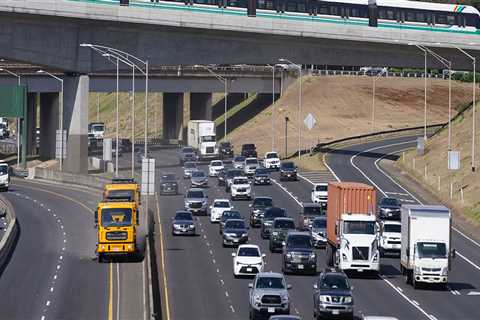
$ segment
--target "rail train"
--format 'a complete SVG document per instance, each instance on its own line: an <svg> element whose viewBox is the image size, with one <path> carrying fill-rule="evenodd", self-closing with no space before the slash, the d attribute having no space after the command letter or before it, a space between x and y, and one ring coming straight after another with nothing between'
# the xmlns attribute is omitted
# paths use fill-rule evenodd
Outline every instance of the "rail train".
<svg viewBox="0 0 480 320"><path fill-rule="evenodd" d="M274 17L280 15L284 18L300 19L305 18L315 20L360 25L368 25L372 27L400 28L436 31L448 31L466 33L480 33L480 12L473 6L402 0L274 0L139 0L134 1L120 0L128 3L151 2L157 5L179 5L188 6L192 9L197 8L208 8L213 12L212 8L220 8L222 13L235 12L251 16Z"/></svg>

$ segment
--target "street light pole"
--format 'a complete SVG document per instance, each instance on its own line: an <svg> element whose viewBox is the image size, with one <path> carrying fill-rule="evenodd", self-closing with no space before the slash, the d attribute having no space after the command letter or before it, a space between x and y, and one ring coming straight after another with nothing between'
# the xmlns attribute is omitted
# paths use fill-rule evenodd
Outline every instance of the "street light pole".
<svg viewBox="0 0 480 320"><path fill-rule="evenodd" d="M465 55L472 60L473 70L473 77L472 100L472 133L471 156L471 168L472 172L475 172L476 168L475 159L475 148L476 120L476 58L457 46L453 46Z"/></svg>
<svg viewBox="0 0 480 320"><path fill-rule="evenodd" d="M134 178L135 162L134 156L135 154L135 68L136 67L132 66L132 105L131 109L132 115L132 122L131 120L132 126L131 130L132 136L132 147L131 162L132 160L131 171L132 179Z"/></svg>
<svg viewBox="0 0 480 320"><path fill-rule="evenodd" d="M216 73L208 67L206 66L201 66L205 69L215 77L218 81L223 83L224 85L224 139L226 139L227 133L227 108L228 102L227 98L228 94L228 90L227 83L228 79Z"/></svg>
<svg viewBox="0 0 480 320"><path fill-rule="evenodd" d="M55 79L59 81L61 85L61 88L59 102L59 124L61 135L61 139L60 143L61 147L60 150L59 165L60 171L63 171L63 167L64 145L64 139L63 118L63 113L64 105L63 107L64 101L63 103L64 93L64 80L46 71L42 70L38 70L37 73L44 73ZM65 137L66 139L66 135L65 133Z"/></svg>
<svg viewBox="0 0 480 320"><path fill-rule="evenodd" d="M275 147L275 98L275 70L276 66L275 63L272 67L272 65L266 65L272 69L272 110L271 123L272 127L271 132L271 140L272 138L271 145L271 150L274 151Z"/></svg>
<svg viewBox="0 0 480 320"><path fill-rule="evenodd" d="M21 123L20 117L17 117L17 132L16 136L17 152L17 166L19 169L20 165L20 121ZM11 71L4 68L0 68L0 71L3 71L15 77L17 77L18 82L18 86L22 85L21 84L21 76Z"/></svg>
<svg viewBox="0 0 480 320"><path fill-rule="evenodd" d="M118 162L119 154L118 156L119 150L119 60L117 57L116 62L116 139L115 152L116 150L115 159L115 176L118 177Z"/></svg>
<svg viewBox="0 0 480 320"><path fill-rule="evenodd" d="M376 131L375 130L375 95L376 85L376 81L382 77L386 70L384 69L373 79L372 92L372 132Z"/></svg>

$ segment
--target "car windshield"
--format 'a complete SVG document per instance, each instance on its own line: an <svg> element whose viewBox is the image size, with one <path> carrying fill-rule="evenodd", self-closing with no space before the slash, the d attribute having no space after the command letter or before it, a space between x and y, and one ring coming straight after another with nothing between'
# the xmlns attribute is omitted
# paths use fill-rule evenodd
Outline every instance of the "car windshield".
<svg viewBox="0 0 480 320"><path fill-rule="evenodd" d="M168 181L174 181L176 180L175 175L171 174L165 174L167 175L163 175L161 178L161 180L165 182Z"/></svg>
<svg viewBox="0 0 480 320"><path fill-rule="evenodd" d="M287 238L287 245L288 247L301 248L310 248L312 247L311 238L309 235L294 235L296 236L291 236Z"/></svg>
<svg viewBox="0 0 480 320"><path fill-rule="evenodd" d="M133 201L134 197L135 194L133 190L111 190L107 192L105 198L107 200L113 200L124 199L128 201Z"/></svg>
<svg viewBox="0 0 480 320"><path fill-rule="evenodd" d="M312 222L312 226L315 228L326 228L327 221L324 219L316 219Z"/></svg>
<svg viewBox="0 0 480 320"><path fill-rule="evenodd" d="M245 223L244 221L234 220L227 220L226 225L225 223L225 228L228 229L245 229Z"/></svg>
<svg viewBox="0 0 480 320"><path fill-rule="evenodd" d="M294 169L295 167L294 163L290 162L284 162L286 163L282 163L282 165L281 165L283 169Z"/></svg>
<svg viewBox="0 0 480 320"><path fill-rule="evenodd" d="M128 226L132 225L132 210L128 208L105 208L101 210L101 222L103 227L117 227Z"/></svg>
<svg viewBox="0 0 480 320"><path fill-rule="evenodd" d="M245 161L245 157L241 156L238 156L234 158L234 162L243 162Z"/></svg>
<svg viewBox="0 0 480 320"><path fill-rule="evenodd" d="M186 212L178 212L175 217L175 220L193 220L192 215L190 213Z"/></svg>
<svg viewBox="0 0 480 320"><path fill-rule="evenodd" d="M417 244L418 257L421 258L446 258L447 256L447 252L445 243L423 242L421 242Z"/></svg>
<svg viewBox="0 0 480 320"><path fill-rule="evenodd" d="M214 136L202 136L201 139L202 142L215 142L216 140L216 136L212 135Z"/></svg>
<svg viewBox="0 0 480 320"><path fill-rule="evenodd" d="M229 170L227 173L228 177L232 178L236 176L240 176L242 175L242 171L240 170Z"/></svg>
<svg viewBox="0 0 480 320"><path fill-rule="evenodd" d="M184 168L187 169L191 169L196 168L196 164L194 163L188 162L184 164Z"/></svg>
<svg viewBox="0 0 480 320"><path fill-rule="evenodd" d="M245 162L247 165L255 164L259 164L258 163L257 159L246 159Z"/></svg>
<svg viewBox="0 0 480 320"><path fill-rule="evenodd" d="M244 144L242 147L242 149L246 150L249 149L247 150L255 149L255 145L253 144Z"/></svg>
<svg viewBox="0 0 480 320"><path fill-rule="evenodd" d="M2 165L0 167L0 174L3 175L8 173L8 166Z"/></svg>
<svg viewBox="0 0 480 320"><path fill-rule="evenodd" d="M241 247L238 252L238 256L256 257L259 257L260 255L258 248L250 247Z"/></svg>
<svg viewBox="0 0 480 320"><path fill-rule="evenodd" d="M328 190L328 185L318 185L315 187L315 191L320 192L327 192Z"/></svg>
<svg viewBox="0 0 480 320"><path fill-rule="evenodd" d="M321 279L320 289L324 289L329 290L335 289L344 290L348 290L351 288L350 287L346 278L346 277L339 275L335 275L331 274L333 275L327 275Z"/></svg>
<svg viewBox="0 0 480 320"><path fill-rule="evenodd" d="M204 177L206 176L204 172L202 171L196 171L192 173L192 177Z"/></svg>
<svg viewBox="0 0 480 320"><path fill-rule="evenodd" d="M381 205L392 206L398 206L399 204L398 200L394 198L383 198L381 202Z"/></svg>
<svg viewBox="0 0 480 320"><path fill-rule="evenodd" d="M325 215L325 214L323 210L320 206L305 206L303 210L303 214L306 215Z"/></svg>
<svg viewBox="0 0 480 320"><path fill-rule="evenodd" d="M187 147L186 147L182 149L182 153L194 153L194 152L193 148Z"/></svg>
<svg viewBox="0 0 480 320"><path fill-rule="evenodd" d="M238 219L242 218L240 212L236 211L224 211L222 215L222 220L227 221L225 220L232 219Z"/></svg>
<svg viewBox="0 0 480 320"><path fill-rule="evenodd" d="M276 220L274 224L274 228L283 229L295 229L295 224L293 220Z"/></svg>
<svg viewBox="0 0 480 320"><path fill-rule="evenodd" d="M237 178L239 179L234 179L233 184L237 185L238 184L249 184L249 180L245 178Z"/></svg>
<svg viewBox="0 0 480 320"><path fill-rule="evenodd" d="M231 147L231 143L229 142L222 142L221 145L222 148L229 148Z"/></svg>
<svg viewBox="0 0 480 320"><path fill-rule="evenodd" d="M271 198L255 198L253 204L254 207L269 207L273 206L273 202Z"/></svg>
<svg viewBox="0 0 480 320"><path fill-rule="evenodd" d="M399 224L384 224L384 232L401 233L401 225Z"/></svg>
<svg viewBox="0 0 480 320"><path fill-rule="evenodd" d="M344 224L344 229L343 233L348 234L369 234L373 235L375 232L375 222L371 221L345 221Z"/></svg>
<svg viewBox="0 0 480 320"><path fill-rule="evenodd" d="M267 170L262 168L263 169L256 169L255 174L257 175L261 175L268 174L268 171Z"/></svg>
<svg viewBox="0 0 480 320"><path fill-rule="evenodd" d="M204 198L204 193L201 191L189 191L187 194L187 198Z"/></svg>
<svg viewBox="0 0 480 320"><path fill-rule="evenodd" d="M273 159L278 158L278 157L277 153L268 153L266 156L267 159Z"/></svg>
<svg viewBox="0 0 480 320"><path fill-rule="evenodd" d="M92 131L104 131L104 125L102 124L94 124L96 125L92 125Z"/></svg>
<svg viewBox="0 0 480 320"><path fill-rule="evenodd" d="M283 279L278 277L259 277L257 280L256 284L256 288L259 289L284 289L285 287Z"/></svg>
<svg viewBox="0 0 480 320"><path fill-rule="evenodd" d="M223 163L220 161L212 161L211 166L223 166Z"/></svg>
<svg viewBox="0 0 480 320"><path fill-rule="evenodd" d="M273 208L271 209L266 211L264 215L264 219L268 219L272 220L277 217L282 217L286 216L285 210L278 208Z"/></svg>
<svg viewBox="0 0 480 320"><path fill-rule="evenodd" d="M214 207L219 208L228 208L230 207L230 203L227 201L217 201L214 203Z"/></svg>

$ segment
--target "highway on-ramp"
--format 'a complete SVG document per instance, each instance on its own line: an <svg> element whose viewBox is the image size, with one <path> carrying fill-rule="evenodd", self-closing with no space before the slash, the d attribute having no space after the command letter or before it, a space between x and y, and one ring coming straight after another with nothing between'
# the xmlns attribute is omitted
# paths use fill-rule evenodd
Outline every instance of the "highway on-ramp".
<svg viewBox="0 0 480 320"><path fill-rule="evenodd" d="M94 227L93 212L102 192L95 190L12 178L12 184L8 193L3 193L15 209L20 231L17 242L9 261L0 276L0 319L36 319L40 320L57 319L143 319L147 317L145 302L147 284L144 276L145 262L123 263L107 263L99 264L95 259L96 231Z"/></svg>

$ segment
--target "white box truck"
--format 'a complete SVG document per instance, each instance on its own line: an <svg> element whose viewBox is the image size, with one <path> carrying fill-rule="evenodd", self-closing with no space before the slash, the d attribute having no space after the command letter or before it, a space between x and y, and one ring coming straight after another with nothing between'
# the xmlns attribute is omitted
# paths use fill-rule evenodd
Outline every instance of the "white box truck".
<svg viewBox="0 0 480 320"><path fill-rule="evenodd" d="M451 266L451 260L455 255L455 250L451 249L451 215L450 211L447 207L439 205L434 206L412 205L405 205L401 207L401 251L400 268L408 284L412 284L415 289L420 283L439 284L446 286L448 279L448 272Z"/></svg>
<svg viewBox="0 0 480 320"><path fill-rule="evenodd" d="M219 154L218 149L216 142L215 124L213 121L203 120L190 120L188 123L188 145L195 149L196 149L197 154L198 159L207 159L218 158Z"/></svg>

